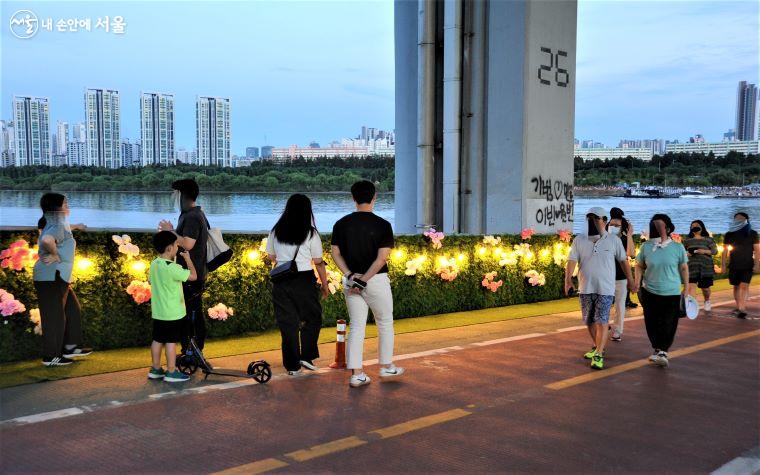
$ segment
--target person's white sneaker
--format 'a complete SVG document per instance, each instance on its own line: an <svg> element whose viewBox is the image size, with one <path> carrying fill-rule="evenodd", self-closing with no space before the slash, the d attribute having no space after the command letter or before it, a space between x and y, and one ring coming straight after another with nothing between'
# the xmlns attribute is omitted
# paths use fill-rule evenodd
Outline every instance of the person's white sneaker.
<svg viewBox="0 0 760 475"><path fill-rule="evenodd" d="M369 384L372 380L364 373L357 375L353 375L350 377L350 381L349 385L354 388L357 388L361 386Z"/></svg>
<svg viewBox="0 0 760 475"><path fill-rule="evenodd" d="M649 357L649 361L653 363L657 364L659 360L659 353L660 352L656 351Z"/></svg>
<svg viewBox="0 0 760 475"><path fill-rule="evenodd" d="M663 351L660 351L657 356L658 358L656 362L659 366L664 367L668 367L669 364L667 352Z"/></svg>
<svg viewBox="0 0 760 475"><path fill-rule="evenodd" d="M706 312L711 312L711 307L712 309L711 302L708 300L704 302L704 307L703 307Z"/></svg>
<svg viewBox="0 0 760 475"><path fill-rule="evenodd" d="M319 368L310 361L304 360L300 360L300 365L305 368L312 371L315 371Z"/></svg>
<svg viewBox="0 0 760 475"><path fill-rule="evenodd" d="M287 374L292 377L295 377L300 376L304 374L302 370L300 368L299 370L293 371L288 371Z"/></svg>
<svg viewBox="0 0 760 475"><path fill-rule="evenodd" d="M379 373L380 377L386 379L390 378L394 378L400 376L405 372L404 368L398 367L394 365L390 367L385 367L381 368Z"/></svg>

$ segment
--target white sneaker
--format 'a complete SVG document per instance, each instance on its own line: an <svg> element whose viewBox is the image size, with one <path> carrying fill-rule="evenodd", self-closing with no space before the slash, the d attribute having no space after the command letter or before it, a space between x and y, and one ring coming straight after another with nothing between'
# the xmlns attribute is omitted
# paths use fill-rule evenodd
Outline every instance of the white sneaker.
<svg viewBox="0 0 760 475"><path fill-rule="evenodd" d="M660 351L657 356L658 360L657 358L656 364L657 364L662 367L668 367L669 364L667 352L663 351Z"/></svg>
<svg viewBox="0 0 760 475"><path fill-rule="evenodd" d="M385 367L381 368L379 374L381 378L394 378L400 376L405 372L404 368L398 367L394 365L389 367Z"/></svg>
<svg viewBox="0 0 760 475"><path fill-rule="evenodd" d="M353 375L350 377L350 381L349 385L354 388L357 388L361 386L369 384L372 380L364 373L358 375Z"/></svg>
<svg viewBox="0 0 760 475"><path fill-rule="evenodd" d="M711 307L712 309L711 302L708 300L704 302L704 311L709 312L711 312Z"/></svg>
<svg viewBox="0 0 760 475"><path fill-rule="evenodd" d="M659 353L660 352L656 351L649 357L649 361L657 364L659 360Z"/></svg>
<svg viewBox="0 0 760 475"><path fill-rule="evenodd" d="M302 370L300 368L299 370L293 371L288 371L287 374L292 377L295 377L300 376L304 374Z"/></svg>
<svg viewBox="0 0 760 475"><path fill-rule="evenodd" d="M318 367L311 362L305 360L301 360L300 363L301 366L309 370L314 371L318 370Z"/></svg>

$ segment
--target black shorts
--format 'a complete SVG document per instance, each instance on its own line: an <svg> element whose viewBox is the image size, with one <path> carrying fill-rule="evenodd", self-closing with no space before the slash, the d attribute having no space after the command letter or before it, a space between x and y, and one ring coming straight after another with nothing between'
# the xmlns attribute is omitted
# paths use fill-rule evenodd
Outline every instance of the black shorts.
<svg viewBox="0 0 760 475"><path fill-rule="evenodd" d="M752 279L752 269L742 270L734 270L728 269L728 282L732 285L749 284Z"/></svg>
<svg viewBox="0 0 760 475"><path fill-rule="evenodd" d="M714 278L711 276L708 277L704 276L693 276L695 277L690 277L689 282L691 284L697 284L698 288L703 289L711 288L714 284Z"/></svg>
<svg viewBox="0 0 760 475"><path fill-rule="evenodd" d="M187 318L184 317L178 320L163 320L153 319L153 341L161 343L175 343L180 342L187 331Z"/></svg>

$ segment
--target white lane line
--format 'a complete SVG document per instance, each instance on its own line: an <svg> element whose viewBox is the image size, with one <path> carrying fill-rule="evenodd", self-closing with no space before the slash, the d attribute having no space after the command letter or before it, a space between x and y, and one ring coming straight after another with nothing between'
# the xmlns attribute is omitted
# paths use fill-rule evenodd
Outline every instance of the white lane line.
<svg viewBox="0 0 760 475"><path fill-rule="evenodd" d="M472 346L480 347L504 343L514 341L516 341L544 336L546 333L530 333L530 334L514 336L498 339L472 343Z"/></svg>
<svg viewBox="0 0 760 475"><path fill-rule="evenodd" d="M69 408L20 417L7 421L7 422L19 424L31 424L36 423L82 414L85 412L83 409L76 407Z"/></svg>
<svg viewBox="0 0 760 475"><path fill-rule="evenodd" d="M732 475L755 474L760 472L760 447L756 447L745 454L730 461L711 473L711 475Z"/></svg>
<svg viewBox="0 0 760 475"><path fill-rule="evenodd" d="M128 401L111 401L107 403L75 407L26 416L0 421L0 427L8 425L19 425L43 422L48 420L72 416L94 411L98 409L128 405L169 397L173 397L192 394L202 394L209 391L233 389L256 384L251 378L237 381L199 386L148 395L147 399ZM560 329L547 333L533 333L480 342L476 342L463 346L454 346L394 356L394 361L404 360L438 355L461 350L505 343L565 332L586 329L586 325L580 325ZM314 372L306 373L301 377L307 377L313 374L323 374L336 371L325 367ZM379 364L377 359L363 361L363 366L371 366ZM289 378L286 374L279 374L272 377L271 381ZM717 306L731 304L733 300L716 302L713 306ZM626 321L642 320L644 316L628 317ZM758 297L749 297L753 299Z"/></svg>

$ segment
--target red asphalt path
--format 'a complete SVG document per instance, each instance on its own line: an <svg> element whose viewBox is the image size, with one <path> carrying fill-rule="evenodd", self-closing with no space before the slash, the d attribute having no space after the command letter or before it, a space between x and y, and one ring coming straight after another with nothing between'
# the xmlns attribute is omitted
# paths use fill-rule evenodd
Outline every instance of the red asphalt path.
<svg viewBox="0 0 760 475"><path fill-rule="evenodd" d="M760 444L760 335L745 336L760 328L760 322L702 316L696 321L682 320L672 351L740 334L744 338L672 359L668 369L645 366L614 375L613 367L648 357L649 347L641 320L628 322L623 343L611 343L606 363L609 376L560 390L547 389L545 385L592 372L581 356L591 346L585 329L404 360L408 374L396 382L379 382L376 365L367 369L374 382L365 388L349 389L346 372L335 372L219 391L151 401L27 425L0 427L0 472L213 472L273 458L288 464L280 471L319 472L662 472L707 473ZM454 409L467 411L469 415L384 440L368 432ZM351 436L360 438L360 446L303 461L284 455ZM760 313L760 304L751 302L752 313ZM727 313L730 307L719 307L713 314Z"/></svg>

